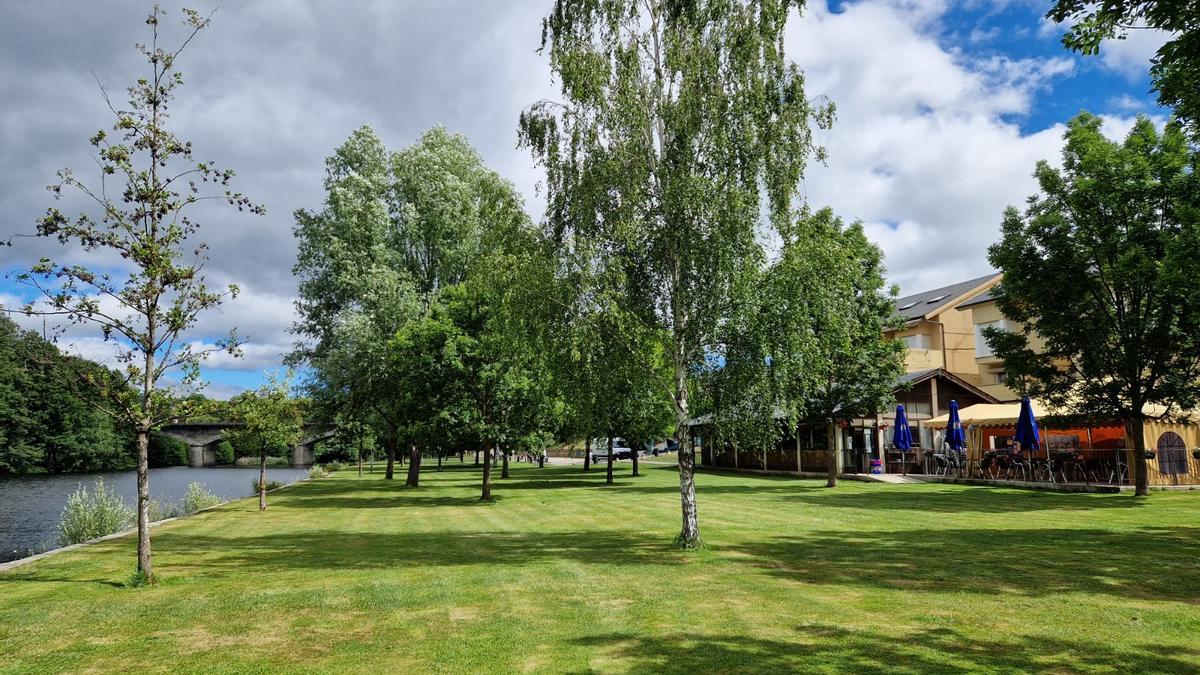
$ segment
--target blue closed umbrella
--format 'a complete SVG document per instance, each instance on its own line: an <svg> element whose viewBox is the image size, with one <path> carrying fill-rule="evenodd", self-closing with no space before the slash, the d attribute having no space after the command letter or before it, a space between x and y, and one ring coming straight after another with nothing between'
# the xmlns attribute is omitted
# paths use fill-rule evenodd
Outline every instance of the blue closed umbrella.
<svg viewBox="0 0 1200 675"><path fill-rule="evenodd" d="M947 430L945 440L949 448L956 451L963 451L966 447L966 440L960 417L959 406L954 399L950 403Z"/></svg>
<svg viewBox="0 0 1200 675"><path fill-rule="evenodd" d="M896 448L906 451L912 447L912 437L911 432L903 405L897 405L895 419L895 423L893 433L893 443Z"/></svg>
<svg viewBox="0 0 1200 675"><path fill-rule="evenodd" d="M912 447L912 437L911 432L903 405L897 405L895 419L892 442L895 447L902 451L902 461L903 469L902 473L906 474L907 467L906 454L908 450Z"/></svg>
<svg viewBox="0 0 1200 675"><path fill-rule="evenodd" d="M1038 426L1032 408L1031 401L1028 396L1023 396L1014 439L1020 445L1022 450L1036 450L1040 448L1040 442Z"/></svg>

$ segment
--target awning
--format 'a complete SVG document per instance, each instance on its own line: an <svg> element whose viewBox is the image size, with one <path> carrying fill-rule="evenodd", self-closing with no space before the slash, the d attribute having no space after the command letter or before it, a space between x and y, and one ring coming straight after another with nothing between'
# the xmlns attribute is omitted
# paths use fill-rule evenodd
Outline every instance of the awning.
<svg viewBox="0 0 1200 675"><path fill-rule="evenodd" d="M995 404L977 404L960 409L961 424L966 425L1004 427L1015 427L1020 412L1021 402ZM1037 399L1031 399L1034 415L1040 420L1058 415L1064 415L1062 411L1050 407ZM1147 418L1160 418L1167 412L1164 406L1146 404L1142 409ZM948 423L948 413L925 421L923 425L935 428L945 428Z"/></svg>

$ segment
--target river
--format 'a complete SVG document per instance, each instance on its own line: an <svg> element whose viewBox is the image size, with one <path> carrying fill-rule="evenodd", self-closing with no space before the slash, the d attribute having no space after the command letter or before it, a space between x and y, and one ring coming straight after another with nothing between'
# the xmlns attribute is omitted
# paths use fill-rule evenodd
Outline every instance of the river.
<svg viewBox="0 0 1200 675"><path fill-rule="evenodd" d="M81 483L90 489L97 478L103 477L107 486L119 493L130 507L136 507L136 471L105 473L0 477L0 563L22 557L32 550L39 551L57 546L57 523L68 497ZM231 468L203 468L171 467L150 470L150 497L163 503L180 503L189 483L200 483L224 500L246 497L252 492L252 483L257 477L258 467ZM270 467L267 479L290 484L308 476L308 469L281 467Z"/></svg>

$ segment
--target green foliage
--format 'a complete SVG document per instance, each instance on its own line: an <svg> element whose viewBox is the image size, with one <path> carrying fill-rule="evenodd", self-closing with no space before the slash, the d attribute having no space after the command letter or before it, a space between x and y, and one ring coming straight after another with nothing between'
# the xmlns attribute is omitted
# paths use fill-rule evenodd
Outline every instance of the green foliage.
<svg viewBox="0 0 1200 675"><path fill-rule="evenodd" d="M299 248L301 330L310 340L292 357L312 365L308 390L314 402L315 417L347 431L346 439L333 442L328 453L349 460L374 448L362 438L378 439L389 454L408 441L421 447L442 448L523 438L544 420L538 408L547 391L548 375L536 365L535 351L514 336L520 328L511 311L535 235L514 188L486 166L464 138L435 127L414 145L392 154L368 127L356 131L327 161L326 202L321 213L296 212L296 232Z"/></svg>
<svg viewBox="0 0 1200 675"><path fill-rule="evenodd" d="M327 475L327 471L321 465L315 465L310 468L308 475L309 479L316 479L325 477Z"/></svg>
<svg viewBox="0 0 1200 675"><path fill-rule="evenodd" d="M60 542L64 545L76 544L120 531L130 526L133 521L133 511L117 493L109 491L102 479L97 479L90 493L81 483L75 492L69 495L58 525Z"/></svg>
<svg viewBox="0 0 1200 675"><path fill-rule="evenodd" d="M227 439L223 439L216 445L215 456L215 461L217 465L233 465L236 460L236 456L233 444Z"/></svg>
<svg viewBox="0 0 1200 675"><path fill-rule="evenodd" d="M188 444L178 439L159 433L151 433L150 437L148 458L150 467L186 466L189 462L189 448Z"/></svg>
<svg viewBox="0 0 1200 675"><path fill-rule="evenodd" d="M35 333L21 330L8 317L0 316L0 474L44 472L50 473L125 470L133 467L130 433L93 406L87 397L60 382L72 371L88 371L93 378L116 377L102 367L80 358L62 354L54 345Z"/></svg>
<svg viewBox="0 0 1200 675"><path fill-rule="evenodd" d="M322 469L323 468L326 472L331 473L337 472L343 470L343 465L339 462L331 462L323 465Z"/></svg>
<svg viewBox="0 0 1200 675"><path fill-rule="evenodd" d="M804 213L785 240L782 256L770 271L770 311L769 327L772 361L788 419L814 423L824 423L873 415L894 400L893 390L904 371L905 348L902 342L884 337L884 332L900 327L894 312L896 289L887 285L881 250L867 238L860 223L847 227L827 208L812 214Z"/></svg>
<svg viewBox="0 0 1200 675"><path fill-rule="evenodd" d="M185 514L191 514L206 508L208 508L219 504L223 502L217 495L206 489L205 486L197 482L191 482L188 486L185 494L182 500L182 512Z"/></svg>
<svg viewBox="0 0 1200 675"><path fill-rule="evenodd" d="M1200 285L1200 154L1190 147L1179 125L1172 123L1160 134L1149 119L1140 117L1122 144L1109 140L1101 133L1102 120L1085 112L1068 124L1062 170L1040 161L1035 172L1041 193L1030 198L1024 214L1011 207L1004 214L1001 241L989 248L989 260L1006 275L995 297L1004 315L1024 326L1020 332L988 330L985 335L995 354L1004 359L1010 383L1019 390L1042 398L1061 409L1090 419L1125 420L1135 444L1139 493L1146 488L1141 426L1145 404L1160 405L1177 415L1191 411L1200 401Z"/></svg>
<svg viewBox="0 0 1200 675"><path fill-rule="evenodd" d="M301 440L303 422L299 404L291 395L291 373L283 376L272 375L268 383L256 390L240 394L230 401L229 411L232 421L240 422L241 426L230 429L227 437L234 446L258 449L260 459L264 461L272 452L287 451Z"/></svg>
<svg viewBox="0 0 1200 675"><path fill-rule="evenodd" d="M1157 29L1169 35L1151 60L1150 74L1160 105L1174 109L1176 115L1187 123L1194 136L1200 135L1200 13L1193 2L1174 2L1166 0L1107 0L1101 3L1082 0L1058 0L1046 16L1056 23L1070 22L1070 29L1063 37L1063 44L1071 50L1090 55L1098 54L1105 40L1126 38L1131 30Z"/></svg>
<svg viewBox="0 0 1200 675"><path fill-rule="evenodd" d="M671 374L664 388L670 392L680 441L692 413L688 393L711 355L720 350L723 328L751 305L745 279L763 266L766 255L757 235L764 212L780 231L791 224L797 186L810 156L824 156L812 141L811 124L826 128L832 121L832 106L813 102L805 92L803 73L782 53L783 34L790 14L803 4L786 0L709 0L683 4L662 0L618 0L603 3L557 0L544 22L542 46L561 85L561 100L538 102L522 113L519 140L546 169L547 238L558 246L555 270L579 289L566 299L576 310L597 307L620 320L610 339L621 341L626 335L662 337ZM679 472L685 541L698 542L691 453L682 441ZM635 343L629 352L633 361L641 354Z"/></svg>

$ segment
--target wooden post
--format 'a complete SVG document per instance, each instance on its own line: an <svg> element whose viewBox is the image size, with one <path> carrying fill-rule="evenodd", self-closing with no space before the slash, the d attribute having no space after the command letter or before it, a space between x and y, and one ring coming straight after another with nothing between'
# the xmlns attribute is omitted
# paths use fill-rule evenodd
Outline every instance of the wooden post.
<svg viewBox="0 0 1200 675"><path fill-rule="evenodd" d="M798 426L795 433L795 444L796 470L798 474L802 471L801 453L800 433Z"/></svg>

